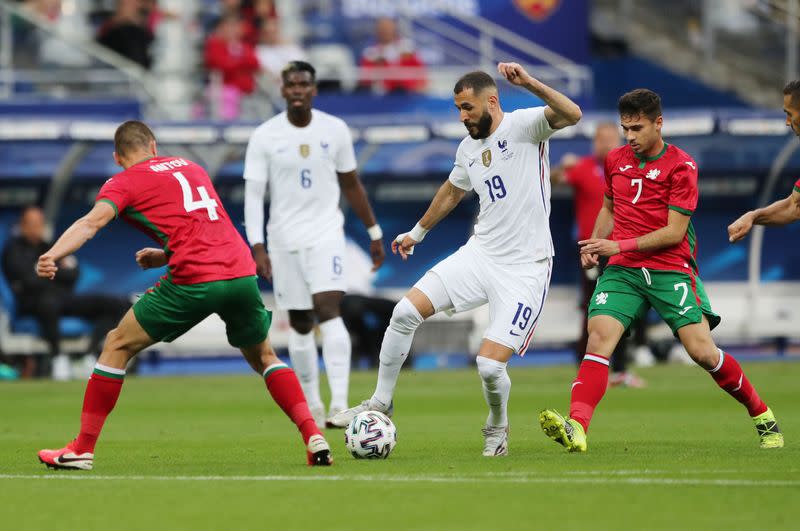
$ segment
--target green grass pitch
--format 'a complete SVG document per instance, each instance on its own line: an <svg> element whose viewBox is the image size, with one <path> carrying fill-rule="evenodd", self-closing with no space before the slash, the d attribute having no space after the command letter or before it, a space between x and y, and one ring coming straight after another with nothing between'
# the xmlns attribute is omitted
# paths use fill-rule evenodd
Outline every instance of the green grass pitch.
<svg viewBox="0 0 800 531"><path fill-rule="evenodd" d="M241 530L345 530L671 529L795 529L800 488L799 363L745 363L750 378L777 414L788 444L783 450L760 451L755 431L744 409L722 392L702 369L669 365L640 371L650 384L645 390L610 389L593 420L587 455L568 454L541 433L535 416L544 407L566 408L573 368L514 368L511 363L510 454L507 458L483 459L481 429L487 413L475 370L401 374L396 401L397 447L388 461L356 461L345 453L342 431L327 431L337 462L329 469L307 468L299 434L271 400L258 376L129 378L99 442L93 471L48 471L35 459L38 448L62 446L76 432L84 383L16 383L0 385L0 528L10 530ZM375 372L353 374L351 400L362 400L374 389Z"/></svg>

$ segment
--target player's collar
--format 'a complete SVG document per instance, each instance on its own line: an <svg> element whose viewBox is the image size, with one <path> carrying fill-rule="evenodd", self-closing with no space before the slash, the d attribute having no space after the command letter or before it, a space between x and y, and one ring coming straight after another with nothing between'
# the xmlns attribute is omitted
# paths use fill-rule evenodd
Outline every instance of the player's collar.
<svg viewBox="0 0 800 531"><path fill-rule="evenodd" d="M634 153L634 156L640 160L639 168L641 169L645 167L645 163L654 161L662 157L666 152L669 145L667 142L664 142L664 145L661 151L656 155L651 157L647 157L639 154Z"/></svg>

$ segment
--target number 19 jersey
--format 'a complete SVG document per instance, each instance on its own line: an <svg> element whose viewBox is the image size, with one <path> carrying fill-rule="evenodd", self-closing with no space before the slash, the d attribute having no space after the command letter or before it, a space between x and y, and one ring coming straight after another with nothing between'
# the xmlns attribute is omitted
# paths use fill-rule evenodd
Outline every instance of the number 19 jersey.
<svg viewBox="0 0 800 531"><path fill-rule="evenodd" d="M544 106L507 112L495 131L487 138L478 140L467 137L462 141L457 151L454 167L449 177L450 182L458 188L475 191L479 198L480 210L474 230L473 240L482 252L498 263L515 264L538 261L554 255L549 223L550 205L549 147L548 138L554 133L545 116Z"/></svg>
<svg viewBox="0 0 800 531"><path fill-rule="evenodd" d="M248 247L232 223L205 170L197 164L182 158L166 157L155 157L136 164L110 178L100 189L95 201L106 201L113 206L117 215L156 241L168 255L168 271L173 283L188 285L255 275L255 265Z"/></svg>
<svg viewBox="0 0 800 531"><path fill-rule="evenodd" d="M605 195L614 201L614 226L611 239L622 240L639 237L668 225L669 210L673 210L688 216L692 215L698 204L698 170L695 160L681 149L665 143L662 152L652 157L640 157L627 145L611 151L607 157L605 165L606 185ZM678 244L667 248L650 251L633 251L618 254L610 258L609 265L688 272L697 272L696 259L697 248L695 231L690 221L685 238Z"/></svg>

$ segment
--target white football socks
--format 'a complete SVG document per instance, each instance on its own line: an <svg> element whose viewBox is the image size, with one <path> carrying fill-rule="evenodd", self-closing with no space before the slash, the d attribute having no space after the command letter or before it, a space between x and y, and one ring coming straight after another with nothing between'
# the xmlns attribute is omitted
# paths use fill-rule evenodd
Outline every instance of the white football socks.
<svg viewBox="0 0 800 531"><path fill-rule="evenodd" d="M507 371L507 363L498 361L481 356L477 356L476 361L479 374L482 380L484 396L489 407L489 414L487 420L487 425L497 427L508 425L507 409L507 405L510 393L511 381Z"/></svg>
<svg viewBox="0 0 800 531"><path fill-rule="evenodd" d="M319 375L318 354L313 331L303 335L290 328L288 342L288 348L292 366L304 392L308 405L311 409L323 407L319 387Z"/></svg>
<svg viewBox="0 0 800 531"><path fill-rule="evenodd" d="M319 324L322 340L322 353L331 394L330 410L336 410L346 409L348 405L348 393L352 346L350 336L341 317L337 317Z"/></svg>
<svg viewBox="0 0 800 531"><path fill-rule="evenodd" d="M385 333L381 347L377 386L372 398L388 407L392 401L398 377L402 366L410 350L415 331L424 320L417 309L405 296L395 307L389 325Z"/></svg>

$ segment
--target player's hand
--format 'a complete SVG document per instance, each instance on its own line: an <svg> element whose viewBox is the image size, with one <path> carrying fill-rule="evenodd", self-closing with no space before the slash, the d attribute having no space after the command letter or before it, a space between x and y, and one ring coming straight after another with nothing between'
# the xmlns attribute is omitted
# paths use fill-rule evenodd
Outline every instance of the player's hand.
<svg viewBox="0 0 800 531"><path fill-rule="evenodd" d="M155 248L143 248L136 253L135 258L136 262L142 269L146 269L162 267L168 263L168 259L165 252L161 249Z"/></svg>
<svg viewBox="0 0 800 531"><path fill-rule="evenodd" d="M579 158L576 154L569 152L571 153L567 153L562 157L559 165L564 171L568 171L577 165Z"/></svg>
<svg viewBox="0 0 800 531"><path fill-rule="evenodd" d="M599 266L599 255L595 254L580 254L581 265L582 269L587 270L591 270Z"/></svg>
<svg viewBox="0 0 800 531"><path fill-rule="evenodd" d="M752 212L747 212L731 224L728 227L729 242L734 243L739 241L745 237L751 230L753 225L753 217Z"/></svg>
<svg viewBox="0 0 800 531"><path fill-rule="evenodd" d="M532 78L522 66L514 62L507 63L498 63L498 72L507 80L514 85L523 86L529 83Z"/></svg>
<svg viewBox="0 0 800 531"><path fill-rule="evenodd" d="M418 242L410 237L408 234L400 234L392 243L392 250L393 254L399 254L403 260L407 260L409 256L413 254L414 247Z"/></svg>
<svg viewBox="0 0 800 531"><path fill-rule="evenodd" d="M54 279L58 268L55 260L51 255L44 254L39 257L36 266L36 273L40 278Z"/></svg>
<svg viewBox="0 0 800 531"><path fill-rule="evenodd" d="M370 246L370 254L373 264L372 272L376 271L380 268L384 261L385 257L385 251L383 245L383 239L371 241Z"/></svg>
<svg viewBox="0 0 800 531"><path fill-rule="evenodd" d="M581 255L596 255L608 257L613 256L620 253L619 243L611 240L592 238L594 239L583 240L578 242L581 247Z"/></svg>
<svg viewBox="0 0 800 531"><path fill-rule="evenodd" d="M271 260L264 246L259 244L259 245L254 246L253 250L254 258L257 268L257 274L263 278L271 282L272 276Z"/></svg>

